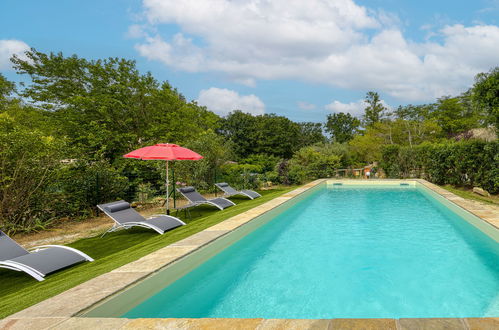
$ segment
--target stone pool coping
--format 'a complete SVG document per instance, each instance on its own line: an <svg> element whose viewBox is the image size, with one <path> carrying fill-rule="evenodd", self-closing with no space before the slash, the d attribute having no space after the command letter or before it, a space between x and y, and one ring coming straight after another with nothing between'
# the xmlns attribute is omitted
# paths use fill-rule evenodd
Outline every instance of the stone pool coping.
<svg viewBox="0 0 499 330"><path fill-rule="evenodd" d="M306 191L326 181L378 184L386 184L402 182L418 182L455 204L499 229L499 214L493 208L459 197L448 191L422 179L401 180L346 180L320 179L304 185L245 212L239 214L202 231L149 254L139 259L92 279L62 293L0 320L0 328L4 329L76 329L97 328L101 329L136 328L170 328L209 329L229 328L234 329L286 329L291 328L302 329L306 328L329 329L416 329L439 328L464 329L480 329L499 328L499 318L465 318L389 319L341 319L319 320L269 319L217 319L213 318L195 319L135 319L113 318L87 318L75 316L119 292L206 245Z"/></svg>

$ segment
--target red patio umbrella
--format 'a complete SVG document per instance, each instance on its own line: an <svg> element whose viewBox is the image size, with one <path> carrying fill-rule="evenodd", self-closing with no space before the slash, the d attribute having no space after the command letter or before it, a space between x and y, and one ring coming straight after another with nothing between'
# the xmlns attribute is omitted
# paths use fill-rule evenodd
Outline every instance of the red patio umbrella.
<svg viewBox="0 0 499 330"><path fill-rule="evenodd" d="M169 203L168 199L169 195L169 182L168 167L169 161L176 160L199 160L203 158L202 156L191 150L186 148L181 147L175 144L162 143L137 149L123 156L123 157L128 158L133 158L145 160L166 160L166 210L169 215Z"/></svg>

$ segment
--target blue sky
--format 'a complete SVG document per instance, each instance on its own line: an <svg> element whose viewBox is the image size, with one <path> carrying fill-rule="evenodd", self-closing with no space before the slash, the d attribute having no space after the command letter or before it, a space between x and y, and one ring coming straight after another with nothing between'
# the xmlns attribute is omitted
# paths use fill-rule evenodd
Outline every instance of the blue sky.
<svg viewBox="0 0 499 330"><path fill-rule="evenodd" d="M460 1L353 0L211 0L171 0L69 1L1 0L0 5L0 71L11 80L21 80L10 67L7 57L31 47L44 52L56 52L90 58L122 57L136 60L140 71L151 71L158 80L167 80L187 97L222 115L236 108L256 114L277 113L298 121L324 121L327 114L342 111L360 115L364 105L362 100L367 91L376 90L388 106L431 102L443 95L457 95L472 86L474 75L499 65L499 0Z"/></svg>

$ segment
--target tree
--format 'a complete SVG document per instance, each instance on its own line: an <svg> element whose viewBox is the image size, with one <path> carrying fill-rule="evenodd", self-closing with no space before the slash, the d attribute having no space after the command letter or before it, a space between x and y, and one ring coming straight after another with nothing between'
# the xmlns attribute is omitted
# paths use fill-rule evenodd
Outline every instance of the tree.
<svg viewBox="0 0 499 330"><path fill-rule="evenodd" d="M319 143L325 142L326 138L323 134L322 127L322 123L306 122L300 122L298 124L300 128L300 140L299 144L301 148L302 147Z"/></svg>
<svg viewBox="0 0 499 330"><path fill-rule="evenodd" d="M160 84L150 73L142 74L138 71L134 61L116 58L89 60L73 55L67 58L61 53L45 54L32 49L26 53L27 60L14 56L12 61L18 73L29 75L32 83L22 90L21 95L28 100L32 100L34 106L51 112L58 123L59 134L69 138L70 146L75 152L74 158L109 159L119 158L125 152L141 145L159 142L172 142L183 143L209 129L217 129L219 117L194 103L186 103L185 98L167 83Z"/></svg>
<svg viewBox="0 0 499 330"><path fill-rule="evenodd" d="M234 145L234 151L238 157L246 157L253 153L254 153L255 144L257 143L256 130L257 132L257 118L248 113L245 113L239 110L237 110L230 113L223 119L221 124L220 133L230 140Z"/></svg>
<svg viewBox="0 0 499 330"><path fill-rule="evenodd" d="M487 113L487 122L493 125L499 130L499 67L495 67L487 73L479 73L475 78L475 83L472 89L472 98L475 105Z"/></svg>
<svg viewBox="0 0 499 330"><path fill-rule="evenodd" d="M395 143L412 146L426 141L430 141L434 140L438 137L442 130L438 124L434 119L430 119L430 114L432 109L432 105L419 105L417 106L411 105L401 106L394 112L395 118L391 126L396 126L401 132L401 140ZM390 133L394 130L390 129Z"/></svg>
<svg viewBox="0 0 499 330"><path fill-rule="evenodd" d="M292 156L294 152L300 148L300 126L286 117L273 114L266 114L258 116L257 127L257 141L255 151L257 153L264 153L288 159Z"/></svg>
<svg viewBox="0 0 499 330"><path fill-rule="evenodd" d="M430 118L434 119L441 128L446 137L451 137L473 128L480 127L481 125L480 121L481 117L474 107L468 107L469 103L465 101L467 97L466 94L460 97L450 97L448 96L440 98L434 106L434 110L430 113Z"/></svg>
<svg viewBox="0 0 499 330"><path fill-rule="evenodd" d="M241 158L245 158L252 154L266 154L288 159L292 156L293 152L299 149L302 142L300 125L283 116L279 116L275 114L267 114L255 116L238 110L230 113L222 122L220 132L234 143L235 153Z"/></svg>
<svg viewBox="0 0 499 330"><path fill-rule="evenodd" d="M363 118L363 124L365 128L369 127L378 122L383 118L385 114L386 108L381 102L378 92L369 91L365 97L365 101L367 104Z"/></svg>
<svg viewBox="0 0 499 330"><path fill-rule="evenodd" d="M325 125L325 129L331 136L334 142L342 143L347 142L353 138L357 131L360 125L360 120L351 115L348 113L339 112L341 113L337 113L331 114L327 116L327 121Z"/></svg>
<svg viewBox="0 0 499 330"><path fill-rule="evenodd" d="M0 110L5 106L8 101L9 97L15 90L15 84L9 81L0 73Z"/></svg>

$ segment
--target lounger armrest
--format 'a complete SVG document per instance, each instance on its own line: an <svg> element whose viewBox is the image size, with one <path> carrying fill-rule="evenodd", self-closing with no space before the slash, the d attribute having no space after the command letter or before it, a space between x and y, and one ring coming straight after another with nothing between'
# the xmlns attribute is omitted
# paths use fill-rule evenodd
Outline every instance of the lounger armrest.
<svg viewBox="0 0 499 330"><path fill-rule="evenodd" d="M28 249L28 251L33 252L35 252L43 250L49 248L60 248L64 249L69 250L83 257L88 261L94 261L94 259L89 256L81 251L70 247L59 245L41 245L43 246L38 246Z"/></svg>

